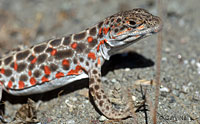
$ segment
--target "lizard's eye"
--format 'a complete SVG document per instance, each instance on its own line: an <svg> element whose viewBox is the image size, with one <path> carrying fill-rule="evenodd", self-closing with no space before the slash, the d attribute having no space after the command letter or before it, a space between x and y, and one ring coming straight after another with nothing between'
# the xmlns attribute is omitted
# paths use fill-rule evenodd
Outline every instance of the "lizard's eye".
<svg viewBox="0 0 200 124"><path fill-rule="evenodd" d="M137 23L134 21L129 21L130 26L131 25L135 25Z"/></svg>

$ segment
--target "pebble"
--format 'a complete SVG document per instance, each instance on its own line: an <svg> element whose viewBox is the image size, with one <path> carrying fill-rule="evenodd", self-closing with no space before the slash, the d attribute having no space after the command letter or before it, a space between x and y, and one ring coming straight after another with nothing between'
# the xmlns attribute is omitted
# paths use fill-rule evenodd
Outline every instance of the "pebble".
<svg viewBox="0 0 200 124"><path fill-rule="evenodd" d="M165 52L169 53L171 50L169 47L167 47L163 50L165 50Z"/></svg>
<svg viewBox="0 0 200 124"><path fill-rule="evenodd" d="M173 103L176 102L176 98L175 100L174 96L170 96L169 101L169 103Z"/></svg>
<svg viewBox="0 0 200 124"><path fill-rule="evenodd" d="M65 104L68 104L69 100L70 99L66 99L65 102Z"/></svg>
<svg viewBox="0 0 200 124"><path fill-rule="evenodd" d="M189 91L189 87L184 85L183 87L182 85L182 88L183 92L188 93Z"/></svg>
<svg viewBox="0 0 200 124"><path fill-rule="evenodd" d="M194 99L198 100L199 102L200 100L200 94L197 90L194 95Z"/></svg>
<svg viewBox="0 0 200 124"><path fill-rule="evenodd" d="M172 93L177 96L179 96L179 91L175 90L173 90Z"/></svg>
<svg viewBox="0 0 200 124"><path fill-rule="evenodd" d="M104 82L108 80L108 78L107 77L103 77L101 78L102 82Z"/></svg>
<svg viewBox="0 0 200 124"><path fill-rule="evenodd" d="M166 87L162 87L164 88L160 88L160 91L163 92L169 92L170 90Z"/></svg>
<svg viewBox="0 0 200 124"><path fill-rule="evenodd" d="M180 93L179 98L184 99L185 97L186 96L182 93Z"/></svg>
<svg viewBox="0 0 200 124"><path fill-rule="evenodd" d="M181 27L185 26L185 20L184 19L180 19L178 25L179 23L180 28Z"/></svg>
<svg viewBox="0 0 200 124"><path fill-rule="evenodd" d="M130 68L125 68L126 73L127 72L130 71Z"/></svg>
<svg viewBox="0 0 200 124"><path fill-rule="evenodd" d="M100 116L99 121L102 122L108 120L105 116L101 115L103 116Z"/></svg>
<svg viewBox="0 0 200 124"><path fill-rule="evenodd" d="M195 61L197 60L193 59L189 62L193 65L197 62Z"/></svg>
<svg viewBox="0 0 200 124"><path fill-rule="evenodd" d="M72 120L69 120L65 123L70 124L75 124L75 121L71 119Z"/></svg>
<svg viewBox="0 0 200 124"><path fill-rule="evenodd" d="M166 60L167 62L167 58L166 57L162 57L161 61L165 62Z"/></svg>
<svg viewBox="0 0 200 124"><path fill-rule="evenodd" d="M111 81L112 83L116 83L117 81L114 77Z"/></svg>
<svg viewBox="0 0 200 124"><path fill-rule="evenodd" d="M121 84L118 82L117 81L114 85L114 86L116 90L120 90L121 88Z"/></svg>
<svg viewBox="0 0 200 124"><path fill-rule="evenodd" d="M200 63L198 62L196 63L197 69L198 74L200 74Z"/></svg>
<svg viewBox="0 0 200 124"><path fill-rule="evenodd" d="M184 60L183 64L184 63L186 65L189 63L188 60Z"/></svg>
<svg viewBox="0 0 200 124"><path fill-rule="evenodd" d="M77 98L75 97L70 97L70 100L74 101L73 102L77 101Z"/></svg>
<svg viewBox="0 0 200 124"><path fill-rule="evenodd" d="M136 101L137 98L134 96L132 96L132 100L135 101Z"/></svg>

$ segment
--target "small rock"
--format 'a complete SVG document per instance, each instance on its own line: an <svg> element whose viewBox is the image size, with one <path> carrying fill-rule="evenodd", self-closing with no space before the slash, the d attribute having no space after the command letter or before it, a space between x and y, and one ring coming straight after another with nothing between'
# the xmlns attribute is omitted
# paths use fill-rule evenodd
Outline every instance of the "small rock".
<svg viewBox="0 0 200 124"><path fill-rule="evenodd" d="M200 63L198 61L196 64L197 67L197 71L200 75Z"/></svg>
<svg viewBox="0 0 200 124"><path fill-rule="evenodd" d="M175 90L173 90L172 93L177 96L179 96L179 91Z"/></svg>
<svg viewBox="0 0 200 124"><path fill-rule="evenodd" d="M125 68L125 72L126 70L127 72L130 71L130 68Z"/></svg>
<svg viewBox="0 0 200 124"><path fill-rule="evenodd" d="M102 122L108 120L105 116L101 115L103 116L100 116L99 121Z"/></svg>
<svg viewBox="0 0 200 124"><path fill-rule="evenodd" d="M184 85L183 87L182 85L183 92L188 93L189 91L189 87Z"/></svg>
<svg viewBox="0 0 200 124"><path fill-rule="evenodd" d="M67 98L65 101L65 104L68 104L69 100Z"/></svg>
<svg viewBox="0 0 200 124"><path fill-rule="evenodd" d="M186 65L189 63L188 60L184 60L183 63Z"/></svg>
<svg viewBox="0 0 200 124"><path fill-rule="evenodd" d="M161 90L159 91L164 92L169 92L170 90L168 88L164 87L159 89Z"/></svg>
<svg viewBox="0 0 200 124"><path fill-rule="evenodd" d="M132 100L135 101L136 101L137 98L134 96L132 96Z"/></svg>
<svg viewBox="0 0 200 124"><path fill-rule="evenodd" d="M192 86L193 84L194 83L190 82L189 81L188 86Z"/></svg>
<svg viewBox="0 0 200 124"><path fill-rule="evenodd" d="M101 79L103 83L104 82L108 80L106 77L102 77Z"/></svg>
<svg viewBox="0 0 200 124"><path fill-rule="evenodd" d="M164 61L162 62L167 61L167 58L166 57L162 57L161 61Z"/></svg>
<svg viewBox="0 0 200 124"><path fill-rule="evenodd" d="M177 57L179 60L182 60L182 55L180 54L178 54Z"/></svg>
<svg viewBox="0 0 200 124"><path fill-rule="evenodd" d="M185 97L186 96L182 93L180 93L179 98L184 99Z"/></svg>
<svg viewBox="0 0 200 124"><path fill-rule="evenodd" d="M174 96L170 96L169 101L169 103L173 103L176 102L176 98L175 100Z"/></svg>
<svg viewBox="0 0 200 124"><path fill-rule="evenodd" d="M67 124L75 124L75 121L73 120L69 120L68 119Z"/></svg>
<svg viewBox="0 0 200 124"><path fill-rule="evenodd" d="M72 97L69 99L73 101L73 102L77 101L77 98L76 97Z"/></svg>
<svg viewBox="0 0 200 124"><path fill-rule="evenodd" d="M169 47L167 47L163 50L165 50L165 52L169 53L171 50Z"/></svg>
<svg viewBox="0 0 200 124"><path fill-rule="evenodd" d="M121 88L121 84L118 82L117 81L114 85L114 87L116 90L120 90Z"/></svg>
<svg viewBox="0 0 200 124"><path fill-rule="evenodd" d="M196 91L193 97L193 99L200 101L200 93L197 91Z"/></svg>
<svg viewBox="0 0 200 124"><path fill-rule="evenodd" d="M195 61L197 60L193 59L189 62L193 65L197 62Z"/></svg>
<svg viewBox="0 0 200 124"><path fill-rule="evenodd" d="M116 83L118 81L116 79L112 79L111 81L112 83Z"/></svg>

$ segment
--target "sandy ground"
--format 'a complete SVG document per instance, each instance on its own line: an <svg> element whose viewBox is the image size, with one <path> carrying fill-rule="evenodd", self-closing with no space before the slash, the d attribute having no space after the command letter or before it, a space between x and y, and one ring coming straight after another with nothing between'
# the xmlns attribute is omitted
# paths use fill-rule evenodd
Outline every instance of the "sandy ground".
<svg viewBox="0 0 200 124"><path fill-rule="evenodd" d="M194 124L200 122L200 45L199 41L200 37L200 18L199 14L200 10L200 4L198 0L168 0L163 3L164 13L163 43L161 69L161 77L162 87L160 88L159 107L157 113L157 122L164 124L172 124L176 123L183 124ZM18 45L29 46L48 39L78 32L95 24L106 17L111 15L121 10L126 10L134 8L144 8L157 16L156 3L152 0L63 0L0 0L0 53L2 54L6 51L17 47ZM37 119L43 124L57 124L61 123L68 124L101 124L105 123L109 124L113 123L120 124L133 124L135 119L140 123L152 123L151 115L150 111L141 111L136 112L137 118L129 118L118 122L109 122L102 118L102 117L93 104L89 99L87 95L88 80L82 80L53 91L43 94L22 97L18 97L3 93L3 103L5 104L0 106L6 118L14 117L18 109L27 102L27 98L33 99L36 103L40 103L37 110ZM137 102L142 100L142 91L146 90L146 96L149 101L154 101L155 85L141 86L135 85L137 80L145 80L149 81L155 79L156 69L156 35L153 36L146 38L122 51L110 59L103 67L103 76L105 90L112 98L112 92L119 88L123 95L128 87ZM146 110L149 110L150 106L147 102Z"/></svg>

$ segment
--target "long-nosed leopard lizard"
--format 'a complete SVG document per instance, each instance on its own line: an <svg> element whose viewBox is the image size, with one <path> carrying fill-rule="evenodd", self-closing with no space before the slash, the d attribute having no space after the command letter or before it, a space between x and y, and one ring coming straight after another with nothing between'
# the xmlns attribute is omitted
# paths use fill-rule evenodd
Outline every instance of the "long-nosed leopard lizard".
<svg viewBox="0 0 200 124"><path fill-rule="evenodd" d="M6 57L0 59L0 100L2 93L2 89L11 94L16 95L26 95L40 93L52 90L78 80L85 78L89 78L89 91L94 100L94 102L103 115L110 119L121 119L130 116L129 105L123 110L119 110L114 108L104 92L104 91L101 85L101 66L104 62L106 60L117 51L128 46L145 37L158 32L162 27L162 23L160 18L151 14L145 10L140 8L127 11L120 12L109 17L95 25L79 33L66 36L50 40L33 46L27 49L12 53Z"/></svg>

